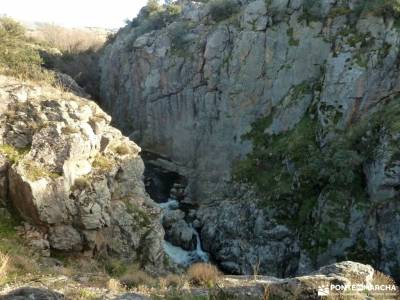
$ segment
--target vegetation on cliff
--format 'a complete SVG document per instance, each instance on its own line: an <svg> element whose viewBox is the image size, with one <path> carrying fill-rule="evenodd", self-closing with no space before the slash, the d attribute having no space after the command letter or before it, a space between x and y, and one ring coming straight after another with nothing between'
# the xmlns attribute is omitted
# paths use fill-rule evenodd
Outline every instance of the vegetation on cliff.
<svg viewBox="0 0 400 300"><path fill-rule="evenodd" d="M395 141L390 146L394 149L399 146L399 142L394 138L400 130L400 122L396 116L400 115L399 97L395 96L388 99L376 107L368 117L348 125L345 129L335 129L335 134L326 140L321 135L324 129L315 120L315 108L310 108L302 120L291 130L274 135L266 132L272 122L273 115L261 118L252 125L252 130L242 138L252 142L253 150L246 158L236 163L233 177L240 182L255 185L259 191L262 201L261 206L268 210L272 208L277 210L276 218L280 221L299 231L301 240L306 248L315 255L324 251L330 240L346 237L348 233L344 226L331 222L329 218L323 219L318 219L313 210L318 204L320 196L325 198L325 209L333 208L330 213L340 216L342 221L346 223L350 219L351 206L355 205L362 209L369 206L365 175L363 169L366 163L379 159L379 144L384 136L388 136ZM317 238L317 244L309 244Z"/></svg>
<svg viewBox="0 0 400 300"><path fill-rule="evenodd" d="M0 20L0 71L5 74L24 79L41 80L52 80L52 75L42 68L43 60L40 54L40 47L34 43L32 39L27 37L26 34L25 28L17 22L10 18L6 17L2 17Z"/></svg>
<svg viewBox="0 0 400 300"><path fill-rule="evenodd" d="M34 32L29 31L22 25L16 21L8 17L0 17L0 72L3 74L13 76L18 78L45 82L52 85L62 86L68 90L71 88L68 83L62 82L56 72L68 74L90 93L94 98L98 98L99 88L98 84L99 80L99 70L98 65L99 53L106 39L105 35L101 36L96 33L78 29L69 29L54 25L48 24L41 24Z"/></svg>

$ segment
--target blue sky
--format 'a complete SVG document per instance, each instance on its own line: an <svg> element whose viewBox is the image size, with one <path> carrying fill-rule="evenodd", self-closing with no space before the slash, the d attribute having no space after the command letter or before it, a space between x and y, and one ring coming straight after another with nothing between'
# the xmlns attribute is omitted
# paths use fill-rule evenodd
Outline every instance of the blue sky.
<svg viewBox="0 0 400 300"><path fill-rule="evenodd" d="M34 21L54 23L65 26L74 27L91 26L95 27L116 28L123 26L126 19L131 19L136 16L140 9L146 4L147 0L1 0L0 9L0 15L7 15L23 21Z"/></svg>

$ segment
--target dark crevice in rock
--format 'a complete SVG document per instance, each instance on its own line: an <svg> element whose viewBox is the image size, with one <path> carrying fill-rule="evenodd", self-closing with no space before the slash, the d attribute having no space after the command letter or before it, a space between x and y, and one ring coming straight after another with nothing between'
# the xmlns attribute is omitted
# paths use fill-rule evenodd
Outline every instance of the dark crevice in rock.
<svg viewBox="0 0 400 300"><path fill-rule="evenodd" d="M145 171L144 173L146 189L147 192L153 200L159 203L167 202L171 195L170 194L175 184L181 185L183 187L187 186L187 181L185 177L174 171L168 170L156 164L158 159L164 159L156 154L149 152L142 152L141 155L145 163ZM184 195L177 195L177 200L181 200Z"/></svg>

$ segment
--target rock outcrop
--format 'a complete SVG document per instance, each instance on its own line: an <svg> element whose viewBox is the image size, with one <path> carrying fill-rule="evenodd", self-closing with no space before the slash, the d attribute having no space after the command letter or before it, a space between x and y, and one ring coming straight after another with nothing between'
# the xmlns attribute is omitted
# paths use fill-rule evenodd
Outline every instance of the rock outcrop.
<svg viewBox="0 0 400 300"><path fill-rule="evenodd" d="M182 210L177 209L168 211L163 215L162 223L164 228L166 232L166 240L170 241L173 245L178 246L185 250L196 250L196 237L194 229L184 220L185 214Z"/></svg>
<svg viewBox="0 0 400 300"><path fill-rule="evenodd" d="M116 126L132 137L144 148L172 161L175 171L188 178L188 198L202 207L197 215L201 222L202 242L222 268L237 273L250 273L253 266L260 266L262 272L277 276L305 272L344 258L363 261L400 278L399 236L395 229L399 227L399 191L400 181L398 105L400 88L398 7L390 1L334 1L229 0L201 2L185 1L181 14L171 17L167 12L150 12L145 8L134 21L119 32L114 42L106 47L102 62L102 105L114 117ZM233 187L243 183L257 189L256 193L235 193Z"/></svg>
<svg viewBox="0 0 400 300"><path fill-rule="evenodd" d="M114 128L109 125L111 118L100 109L94 102L48 87L25 83L8 77L0 76L0 186L1 184L0 202L13 207L28 224L22 229L23 233L32 243L45 252L49 250L68 252L82 252L90 256L100 257L109 255L138 261L144 265L162 265L163 257L162 243L164 234L159 218L160 210L145 192L143 178L144 164L139 154L140 148Z"/></svg>
<svg viewBox="0 0 400 300"><path fill-rule="evenodd" d="M370 266L349 261L345 261L340 263L324 266L317 271L306 275L293 278L277 278L257 275L253 276L221 276L218 280L218 288L195 288L172 292L176 299L188 299L192 298L205 299L213 298L217 299L248 300L275 299L301 300L324 299L399 299L399 289L392 279L376 271ZM68 300L73 298L63 295L62 289L55 292L41 288L24 287L8 293L3 296L0 290L0 300L44 299L53 300L64 299ZM152 294L141 295L134 293L123 294L116 292L103 291L95 298L101 300L136 300L153 299ZM157 297L166 293L168 296L168 291L161 290L157 292Z"/></svg>

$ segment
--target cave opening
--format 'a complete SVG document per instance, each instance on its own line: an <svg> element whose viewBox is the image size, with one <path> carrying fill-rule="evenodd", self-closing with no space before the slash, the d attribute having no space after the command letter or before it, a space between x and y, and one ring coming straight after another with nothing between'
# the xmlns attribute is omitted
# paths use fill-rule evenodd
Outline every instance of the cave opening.
<svg viewBox="0 0 400 300"><path fill-rule="evenodd" d="M160 158L158 155L148 152L142 152L141 155L144 161L145 165L144 180L146 188L146 191L155 202L160 203L164 203L168 201L172 197L179 201L183 199L185 195L183 191L187 184L187 179L180 174L174 171L169 170L158 165L157 162ZM176 192L176 187L180 188L183 192Z"/></svg>

